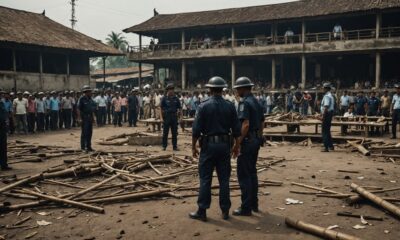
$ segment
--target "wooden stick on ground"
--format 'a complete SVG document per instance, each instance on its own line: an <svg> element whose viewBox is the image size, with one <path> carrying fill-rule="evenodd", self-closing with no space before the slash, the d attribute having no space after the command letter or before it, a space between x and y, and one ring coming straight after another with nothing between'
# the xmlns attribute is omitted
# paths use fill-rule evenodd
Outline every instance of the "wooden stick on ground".
<svg viewBox="0 0 400 240"><path fill-rule="evenodd" d="M346 234L332 230L327 229L316 225L311 224L301 221L292 219L287 217L286 219L285 217L285 222L288 226L304 231L323 238L325 239L340 240L361 240L360 238Z"/></svg>
<svg viewBox="0 0 400 240"><path fill-rule="evenodd" d="M354 214L350 212L338 212L337 215L340 216L350 217L357 218L361 218L361 216L366 220L370 220L383 221L383 218L381 217L367 216L356 214Z"/></svg>
<svg viewBox="0 0 400 240"><path fill-rule="evenodd" d="M347 141L347 143L348 143L355 148L364 155L366 156L370 156L370 151L365 148L365 147L360 144L358 144L354 142L350 141Z"/></svg>
<svg viewBox="0 0 400 240"><path fill-rule="evenodd" d="M320 188L304 184L294 182L290 183L293 185L302 187L311 189L323 192L334 194L341 195L345 195L345 194L331 190L326 189L322 188Z"/></svg>
<svg viewBox="0 0 400 240"><path fill-rule="evenodd" d="M346 201L347 203L351 205L356 203L362 200L363 199L360 195L356 195L354 196L350 196ZM378 190L371 191L371 193L382 193L394 191L400 190L400 187L395 187L397 188L390 188L386 189ZM396 200L395 199L391 200L388 200L391 198L383 198L384 200L389 201L396 202Z"/></svg>
<svg viewBox="0 0 400 240"><path fill-rule="evenodd" d="M72 196L71 196L66 199L74 199L87 193L88 192L98 188L103 185L115 179L115 178L119 177L120 173L117 174L112 176L112 177L105 179L105 180L98 183L88 188L82 190Z"/></svg>
<svg viewBox="0 0 400 240"><path fill-rule="evenodd" d="M0 189L0 193L11 189L15 187L20 186L24 184L34 182L38 180L43 178L43 176L42 174L38 174L27 178L22 179L18 181L8 185Z"/></svg>
<svg viewBox="0 0 400 240"><path fill-rule="evenodd" d="M99 207L91 205L84 203L82 203L66 199L60 198L54 196L46 195L34 192L27 189L22 190L27 194L33 195L38 197L44 199L58 203L70 205L81 209L88 210L99 213L104 213L104 208Z"/></svg>
<svg viewBox="0 0 400 240"><path fill-rule="evenodd" d="M357 192L363 197L371 201L381 207L390 212L396 216L400 218L400 208L394 205L372 193L367 191L361 187L354 183L352 183L351 186L351 188Z"/></svg>

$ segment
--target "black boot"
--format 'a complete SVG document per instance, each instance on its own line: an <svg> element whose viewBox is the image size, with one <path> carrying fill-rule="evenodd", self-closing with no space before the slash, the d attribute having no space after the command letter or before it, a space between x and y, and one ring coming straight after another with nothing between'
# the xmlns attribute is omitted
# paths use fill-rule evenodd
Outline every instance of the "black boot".
<svg viewBox="0 0 400 240"><path fill-rule="evenodd" d="M197 209L199 210L195 212L189 213L189 217L192 219L200 220L205 222L207 221L206 210L204 209Z"/></svg>
<svg viewBox="0 0 400 240"><path fill-rule="evenodd" d="M229 218L229 210L227 211L222 211L222 219L224 220L228 220Z"/></svg>
<svg viewBox="0 0 400 240"><path fill-rule="evenodd" d="M252 214L251 210L244 210L241 208L239 208L233 211L233 213L234 216L251 216Z"/></svg>
<svg viewBox="0 0 400 240"><path fill-rule="evenodd" d="M259 211L259 210L258 206L254 206L256 207L252 207L252 211L258 213Z"/></svg>

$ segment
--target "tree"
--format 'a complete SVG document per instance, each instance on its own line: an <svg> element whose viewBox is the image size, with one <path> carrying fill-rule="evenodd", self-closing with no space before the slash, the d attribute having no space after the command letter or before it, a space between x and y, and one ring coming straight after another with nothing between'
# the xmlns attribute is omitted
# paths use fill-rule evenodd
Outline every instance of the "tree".
<svg viewBox="0 0 400 240"><path fill-rule="evenodd" d="M119 50L126 51L126 50L128 43L125 38L126 37L122 36L122 33L117 33L113 31L107 36L106 41L106 43L111 46Z"/></svg>

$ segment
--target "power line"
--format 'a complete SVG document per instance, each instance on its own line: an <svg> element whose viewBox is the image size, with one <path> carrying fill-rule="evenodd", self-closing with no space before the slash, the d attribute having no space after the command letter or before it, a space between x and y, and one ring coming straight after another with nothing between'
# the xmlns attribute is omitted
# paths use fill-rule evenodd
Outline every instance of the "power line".
<svg viewBox="0 0 400 240"><path fill-rule="evenodd" d="M78 1L76 0L71 0L70 3L72 8L71 11L71 20L70 18L71 24L71 28L74 29L77 21L75 14L75 5L76 7L75 1Z"/></svg>

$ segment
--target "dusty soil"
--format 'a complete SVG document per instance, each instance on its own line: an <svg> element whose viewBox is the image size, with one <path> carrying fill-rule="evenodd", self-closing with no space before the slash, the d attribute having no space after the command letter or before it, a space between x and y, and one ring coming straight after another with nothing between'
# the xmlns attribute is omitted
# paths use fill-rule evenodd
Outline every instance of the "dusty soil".
<svg viewBox="0 0 400 240"><path fill-rule="evenodd" d="M28 216L32 216L32 220L23 225L36 226L36 220L45 220L53 224L31 229L10 229L0 228L0 234L7 239L23 239L32 232L39 232L30 239L204 239L319 239L311 235L287 227L284 222L286 215L325 227L339 224L338 230L365 239L400 239L400 220L388 215L378 207L364 203L358 208L349 206L339 199L323 198L312 195L301 195L290 193L289 190L311 191L307 189L291 186L290 182L298 182L330 189L344 193L350 193L349 185L353 182L363 186L375 186L390 188L398 186L400 179L399 165L380 159L366 157L339 146L335 152L327 153L320 153L321 145L316 143L310 148L291 143L284 143L275 147L263 147L260 153L260 157L270 156L285 157L287 160L259 174L259 178L283 181L285 185L278 187L264 187L260 189L260 213L249 217L231 217L228 222L221 219L217 196L213 197L212 207L208 212L209 221L205 223L188 219L188 213L196 209L196 197L181 199L166 198L161 200L152 200L118 203L105 206L106 214L96 214L71 208L37 208L23 211L19 217L16 211L0 215L0 225L12 224ZM10 140L19 139L33 143L65 146L79 148L80 130L75 130L25 136L12 136ZM12 165L14 169L11 173L21 176L31 175L62 163L63 158L37 163L23 163ZM360 219L335 216L338 211L348 211L363 215L381 216L385 221L368 221L373 225L357 231L351 227L361 223ZM125 132L143 131L146 127L142 126L138 129L108 127L95 129L93 140ZM190 155L190 135L179 135L180 154ZM96 150L131 150L137 148L130 146L117 146L107 147L94 144ZM232 210L240 205L240 191L232 191ZM285 205L285 198L291 198L303 201L302 205ZM163 153L160 146L138 148L157 153ZM338 173L338 169L357 170L360 174ZM390 192L381 196L400 197L399 192ZM0 202L15 201L0 195ZM86 186L90 184L80 180L79 185ZM39 212L48 212L47 216L36 214ZM172 152L171 145L166 152ZM347 175L352 179L344 179ZM234 171L231 175L236 178ZM5 185L0 182L0 187Z"/></svg>

